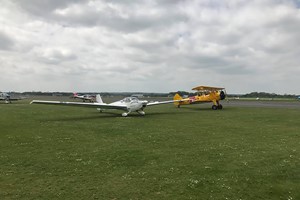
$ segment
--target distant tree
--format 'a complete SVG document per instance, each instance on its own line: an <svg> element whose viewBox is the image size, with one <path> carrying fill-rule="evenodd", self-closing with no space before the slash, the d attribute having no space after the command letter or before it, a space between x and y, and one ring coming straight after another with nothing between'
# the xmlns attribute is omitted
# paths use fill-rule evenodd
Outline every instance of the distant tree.
<svg viewBox="0 0 300 200"><path fill-rule="evenodd" d="M297 96L295 95L291 95L287 94L281 95L273 93L259 92L253 92L243 95L242 96L242 97L251 98L258 98L256 97L263 98L294 98Z"/></svg>
<svg viewBox="0 0 300 200"><path fill-rule="evenodd" d="M189 92L183 91L178 91L176 92L170 92L169 95L172 96L173 96L177 93L181 96L185 96L185 95L189 96L191 94Z"/></svg>

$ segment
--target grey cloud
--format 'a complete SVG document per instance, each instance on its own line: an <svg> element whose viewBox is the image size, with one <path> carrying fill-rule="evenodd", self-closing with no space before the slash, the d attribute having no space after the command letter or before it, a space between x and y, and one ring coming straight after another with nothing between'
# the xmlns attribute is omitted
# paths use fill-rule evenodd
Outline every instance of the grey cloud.
<svg viewBox="0 0 300 200"><path fill-rule="evenodd" d="M5 50L9 50L13 48L14 44L14 42L12 38L10 38L7 34L0 31L0 49Z"/></svg>
<svg viewBox="0 0 300 200"><path fill-rule="evenodd" d="M79 0L24 0L20 1L18 0L12 0L14 3L18 5L23 9L29 13L35 15L43 17L43 16L46 17L50 15L53 11L54 10L60 8L64 8L71 4L73 4L81 1Z"/></svg>
<svg viewBox="0 0 300 200"><path fill-rule="evenodd" d="M137 10L144 8L145 12L129 12L132 8L128 5L121 4L122 7L112 7L106 4L104 8L100 10L94 7L86 6L86 5L82 7L83 12L77 12L71 10L77 10L77 8L72 8L65 10L57 11L54 18L62 23L64 23L75 26L100 26L119 31L126 32L134 32L150 28L154 28L158 27L169 26L174 23L177 23L181 21L186 21L187 19L185 16L179 13L175 13L166 9L156 9L156 7L147 8L151 11L149 11L141 6L143 5L135 6L136 11ZM157 14L150 14L152 9Z"/></svg>
<svg viewBox="0 0 300 200"><path fill-rule="evenodd" d="M69 0L62 1L58 0L30 0L18 1L14 0L15 4L19 5L23 9L32 15L36 15L45 20L50 20L54 23L59 23L65 26L101 26L120 31L129 32L133 32L149 28L160 26L166 26L179 21L187 20L185 16L179 13L175 13L167 7L159 7L160 3L151 5L147 5L147 1L91 1ZM176 1L174 5L181 1ZM134 9L134 13L130 11ZM144 11L140 10L144 8Z"/></svg>

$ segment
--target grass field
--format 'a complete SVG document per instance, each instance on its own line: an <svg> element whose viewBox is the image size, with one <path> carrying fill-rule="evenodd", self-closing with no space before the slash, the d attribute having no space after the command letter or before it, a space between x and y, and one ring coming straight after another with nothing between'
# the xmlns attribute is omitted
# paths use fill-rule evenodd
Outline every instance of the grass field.
<svg viewBox="0 0 300 200"><path fill-rule="evenodd" d="M210 106L196 105L178 109L171 105L164 105L147 108L145 118L135 114L123 119L118 110L107 113L99 113L95 109L70 107L39 105L30 105L25 101L11 104L0 104L0 148L0 199L237 199L276 199L295 200L300 198L300 109L273 108L226 107L221 111L211 111Z"/></svg>

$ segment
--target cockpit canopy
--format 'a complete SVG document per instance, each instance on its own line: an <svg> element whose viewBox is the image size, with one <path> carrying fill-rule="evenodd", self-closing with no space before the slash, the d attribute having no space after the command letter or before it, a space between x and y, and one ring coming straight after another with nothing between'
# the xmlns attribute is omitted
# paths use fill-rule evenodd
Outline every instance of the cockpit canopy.
<svg viewBox="0 0 300 200"><path fill-rule="evenodd" d="M7 93L2 92L1 94L0 92L0 97L10 98L10 95Z"/></svg>
<svg viewBox="0 0 300 200"><path fill-rule="evenodd" d="M122 100L120 101L123 102L128 103L131 102L138 102L138 99L135 97L126 97Z"/></svg>

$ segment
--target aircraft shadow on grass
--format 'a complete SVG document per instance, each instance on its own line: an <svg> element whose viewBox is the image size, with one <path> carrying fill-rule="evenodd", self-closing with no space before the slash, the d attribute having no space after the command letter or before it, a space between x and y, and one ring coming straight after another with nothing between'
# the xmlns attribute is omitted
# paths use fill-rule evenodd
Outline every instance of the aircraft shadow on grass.
<svg viewBox="0 0 300 200"><path fill-rule="evenodd" d="M205 107L191 106L187 106L185 107L183 106L178 109L182 110L180 109L184 110L199 111L197 112L206 111L204 112L208 111L211 112L211 108L209 107ZM228 108L225 109L226 111ZM223 109L224 111L224 107Z"/></svg>
<svg viewBox="0 0 300 200"><path fill-rule="evenodd" d="M90 115L80 116L63 116L52 118L43 119L40 121L78 121L98 119L105 118L113 118L120 117L119 114L120 113L107 112L105 113L94 113L94 115L92 115L92 112Z"/></svg>
<svg viewBox="0 0 300 200"><path fill-rule="evenodd" d="M116 118L125 118L121 116L120 117L120 113L116 112L104 112L100 113L96 112L96 113L84 116L61 116L53 118L42 119L41 121L78 121L103 119ZM167 115L165 116L174 115L181 115L185 113L179 112L173 112L169 111L171 112L148 112L147 115L143 116L137 113L136 114L134 113L126 118L149 118L153 116L160 116Z"/></svg>
<svg viewBox="0 0 300 200"><path fill-rule="evenodd" d="M177 110L175 110L179 108L175 108L174 107L175 111L173 110L162 112L147 112L147 115L145 115L141 116L141 115L137 113L133 113L129 116L126 118L149 118L153 116L161 116L165 115L168 116L172 115L172 116L176 115L181 116L187 115L188 113L201 112L211 112L211 108L209 107L188 106L186 107L182 106ZM119 112L107 111L105 111L101 113L97 112L93 112L88 115L82 116L63 116L57 117L50 119L44 119L41 121L76 121L91 120L96 119L94 120L113 118L123 118L120 114ZM230 109L230 107L223 109L224 111ZM180 110L184 111L185 112L180 112Z"/></svg>

